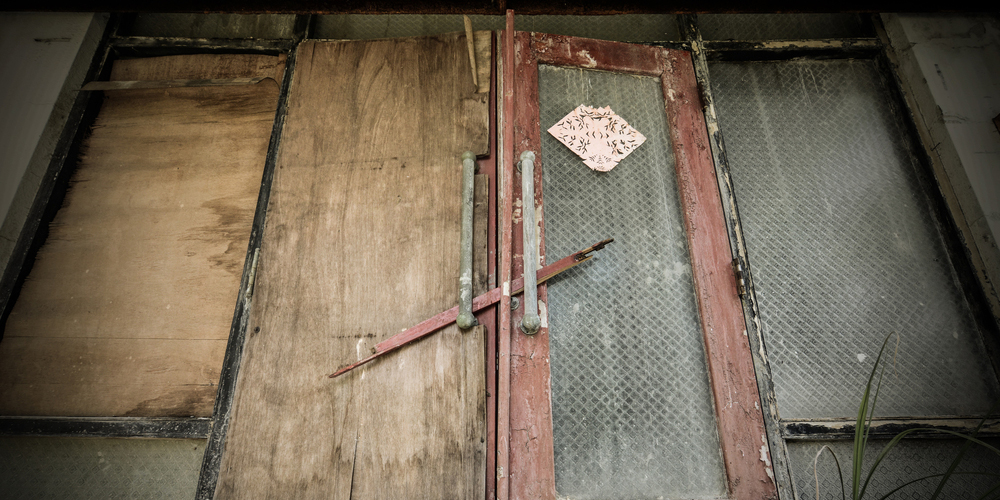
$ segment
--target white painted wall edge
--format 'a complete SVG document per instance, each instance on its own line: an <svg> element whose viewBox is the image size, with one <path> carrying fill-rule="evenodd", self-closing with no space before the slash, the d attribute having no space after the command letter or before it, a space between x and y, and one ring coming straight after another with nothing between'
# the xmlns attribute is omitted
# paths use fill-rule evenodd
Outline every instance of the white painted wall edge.
<svg viewBox="0 0 1000 500"><path fill-rule="evenodd" d="M977 276L987 295L994 318L1000 321L1000 298L997 293L1000 282L1000 252L994 232L982 206L992 206L997 200L990 198L1000 192L1000 185L988 186L973 186L966 163L962 160L976 154L982 147L966 140L956 141L948 127L941 105L957 105L953 103L938 103L927 80L939 78L938 69L914 48L923 40L913 40L905 25L909 20L899 14L881 14L885 30L882 35L890 46L890 58L900 79L904 96L911 111L926 152L930 158L935 177L940 186L949 209L954 214L958 228L970 253ZM975 85L982 76L976 74L975 68L966 68L959 74L951 75L955 81L972 80L969 84ZM983 97L969 95L964 99L975 100ZM982 103L967 102L963 105L982 106ZM1000 105L1000 94L994 100ZM975 177L982 178L974 171ZM960 150L956 143L965 149Z"/></svg>
<svg viewBox="0 0 1000 500"><path fill-rule="evenodd" d="M0 204L0 270L6 268L35 198L67 120L99 45L110 15L97 13L61 14L21 14L0 14L7 23L27 23L45 34L26 40L30 44L37 44L40 50L32 51L19 47L17 40L1 40L0 44L12 50L19 59L4 65L25 68L24 73L12 75L5 71L5 78L18 81L14 93L0 96L10 105L12 116L5 116L5 135L10 144L2 149L26 149L18 159L11 159L0 164L0 175L7 181ZM22 130L25 111L13 100L33 100L28 108L34 113L41 113L39 126L32 130ZM33 92L44 83L36 80L42 77L55 79L56 88L42 93ZM66 45L77 48L67 54Z"/></svg>

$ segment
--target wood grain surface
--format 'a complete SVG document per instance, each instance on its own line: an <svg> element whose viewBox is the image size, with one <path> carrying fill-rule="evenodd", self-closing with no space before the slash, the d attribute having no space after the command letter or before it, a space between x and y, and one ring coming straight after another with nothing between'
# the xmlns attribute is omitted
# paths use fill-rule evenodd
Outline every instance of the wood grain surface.
<svg viewBox="0 0 1000 500"><path fill-rule="evenodd" d="M423 38L341 42L306 42L299 46L286 123L275 173L243 361L216 494L216 498L478 498L485 492L485 401L483 332L479 327L462 333L455 325L338 378L326 378L332 368L361 359L381 340L457 304L461 161L462 151L487 151L487 96L473 87L464 33Z"/></svg>
<svg viewBox="0 0 1000 500"><path fill-rule="evenodd" d="M60 210L8 320L0 350L0 413L8 415L88 416L210 416L234 308L278 95L277 84L267 80L252 86L118 91L108 92ZM145 59L143 71L133 62L135 72L157 73L161 60Z"/></svg>
<svg viewBox="0 0 1000 500"><path fill-rule="evenodd" d="M257 54L194 54L149 58L115 60L109 79L115 81L174 80L185 79L216 79L261 77L272 78L277 82L281 81L287 56L283 54L276 56Z"/></svg>

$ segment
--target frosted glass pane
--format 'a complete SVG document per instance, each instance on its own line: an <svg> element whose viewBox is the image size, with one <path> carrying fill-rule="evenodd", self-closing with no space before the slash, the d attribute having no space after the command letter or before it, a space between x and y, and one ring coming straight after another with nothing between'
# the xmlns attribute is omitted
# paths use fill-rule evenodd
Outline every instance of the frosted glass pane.
<svg viewBox="0 0 1000 500"><path fill-rule="evenodd" d="M929 499L938 484L939 478L923 480L907 486L902 486L907 482L929 475L943 474L960 452L964 442L957 440L934 440L904 439L886 457L873 475L864 498L878 499L899 487L903 487L889 498L896 499ZM816 500L816 480L818 475L820 491L819 498L823 500L841 500L841 488L835 462L826 450L818 459L814 474L813 459L824 444L835 452L844 476L846 496L850 499L851 491L850 471L853 454L852 441L822 442L792 442L788 443L789 459L795 490L800 500ZM1000 482L1000 457L984 448L976 445L969 448L956 470L947 482L939 498L953 500L976 500ZM869 441L865 456L863 480L888 440ZM995 447L1000 445L996 440L986 440Z"/></svg>
<svg viewBox="0 0 1000 500"><path fill-rule="evenodd" d="M616 240L591 261L549 282L549 313L552 396L557 492L572 498L717 498L725 495L722 466L692 276L660 86L657 78L540 66L539 75L546 256L559 258L608 237ZM598 107L608 106L648 139L608 173L596 172L544 131L580 104Z"/></svg>
<svg viewBox="0 0 1000 500"><path fill-rule="evenodd" d="M698 16L699 27L705 40L777 40L875 37L871 24L862 14L703 14Z"/></svg>
<svg viewBox="0 0 1000 500"><path fill-rule="evenodd" d="M985 411L998 396L997 382L966 301L917 178L906 135L894 116L873 62L856 60L710 64L710 75L725 136L781 418L848 417L855 415L860 396L882 341L892 332L900 335L898 351L894 342L876 413L881 416L964 415Z"/></svg>
<svg viewBox="0 0 1000 500"><path fill-rule="evenodd" d="M194 499L206 442L202 439L145 439L34 437L0 437L0 496L9 499L65 498L84 499Z"/></svg>

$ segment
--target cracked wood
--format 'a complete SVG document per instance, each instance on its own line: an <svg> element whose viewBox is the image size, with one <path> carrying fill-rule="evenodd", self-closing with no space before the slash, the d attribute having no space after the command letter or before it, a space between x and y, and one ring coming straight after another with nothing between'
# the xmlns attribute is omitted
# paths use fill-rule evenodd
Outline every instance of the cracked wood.
<svg viewBox="0 0 1000 500"><path fill-rule="evenodd" d="M487 152L487 98L472 85L464 34L395 40L303 43L299 48L259 262L245 350L216 494L216 498L399 498L471 498L485 492L485 427L484 342L481 328L461 332L454 326L337 379L326 378L330 368L363 358L379 342L457 303L461 152Z"/></svg>

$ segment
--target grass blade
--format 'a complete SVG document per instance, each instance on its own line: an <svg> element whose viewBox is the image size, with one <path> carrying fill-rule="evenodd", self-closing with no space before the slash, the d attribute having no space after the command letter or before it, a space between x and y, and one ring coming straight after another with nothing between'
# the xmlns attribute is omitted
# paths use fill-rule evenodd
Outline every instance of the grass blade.
<svg viewBox="0 0 1000 500"><path fill-rule="evenodd" d="M860 500L862 493L860 479L862 474L864 454L869 433L870 424L874 411L874 401L869 405L872 384L874 380L875 374L879 367L882 355L887 344L894 332L886 335L867 381L858 413L855 426L855 433L853 445L852 468L852 500ZM883 369L880 373L876 390L876 397L881 384Z"/></svg>
<svg viewBox="0 0 1000 500"><path fill-rule="evenodd" d="M824 450L827 450L832 455L836 465L840 484L842 492L842 500L846 500L846 493L844 486L842 471L837 456L829 446L823 445L814 458L814 476L816 492L816 500L819 500L820 496L818 474L818 459Z"/></svg>

